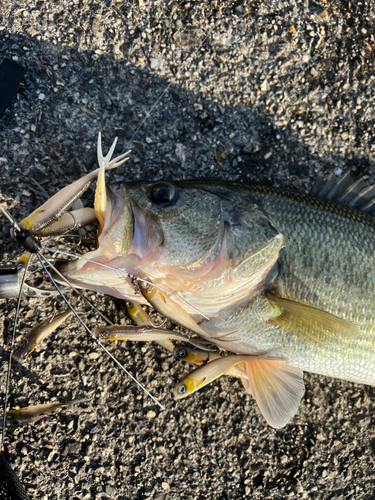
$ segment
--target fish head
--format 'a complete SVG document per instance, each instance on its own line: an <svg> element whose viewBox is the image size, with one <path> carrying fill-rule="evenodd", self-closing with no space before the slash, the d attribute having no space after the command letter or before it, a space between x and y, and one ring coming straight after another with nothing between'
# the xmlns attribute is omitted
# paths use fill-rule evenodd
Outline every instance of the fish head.
<svg viewBox="0 0 375 500"><path fill-rule="evenodd" d="M186 189L168 182L158 182L156 183L139 183L127 186L127 190L131 198L134 218L134 235L130 251L145 259L151 259L154 265L161 269L178 270L193 273L199 268L210 262L212 255L220 244L223 236L223 215L220 200L214 195L193 187Z"/></svg>
<svg viewBox="0 0 375 500"><path fill-rule="evenodd" d="M134 295L134 288L127 275L143 276L147 274L154 284L163 286L175 293L182 293L193 298L193 302L199 302L203 299L204 304L216 302L221 290L223 297L216 306L222 307L227 304L229 295L233 295L227 287L237 289L240 283L241 294L259 285L272 267L284 242L283 237L256 203L237 189L202 181L178 182L174 183L160 182L134 182L113 186L106 189L107 199L103 227L98 239L98 248L79 259L61 267L61 272L75 285L145 304L144 299ZM242 285L253 275L249 286Z"/></svg>
<svg viewBox="0 0 375 500"><path fill-rule="evenodd" d="M182 380L173 388L172 392L175 398L179 400L188 396L197 390L198 387L194 377L195 376L191 377L188 375Z"/></svg>
<svg viewBox="0 0 375 500"><path fill-rule="evenodd" d="M27 338L23 337L19 343L19 344L12 354L12 359L13 359L19 362L36 346L30 346L30 342Z"/></svg>

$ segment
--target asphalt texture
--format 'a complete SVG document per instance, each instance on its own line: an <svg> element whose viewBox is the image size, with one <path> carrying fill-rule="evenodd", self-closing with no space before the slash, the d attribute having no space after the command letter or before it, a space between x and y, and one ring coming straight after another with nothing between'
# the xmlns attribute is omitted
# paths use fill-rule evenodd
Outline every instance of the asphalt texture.
<svg viewBox="0 0 375 500"><path fill-rule="evenodd" d="M132 148L131 160L111 175L114 181L205 178L255 182L308 192L317 176L352 170L354 179L364 176L374 183L375 121L375 7L373 1L240 1L110 0L0 1L0 62L6 58L27 69L18 91L0 121L0 171L1 201L18 221L46 200L38 184L48 196L96 167L96 136L101 130L105 149L119 136L117 152ZM91 397L89 402L44 418L41 423L7 430L11 463L32 499L241 499L374 499L375 478L374 388L306 374L306 393L297 416L283 429L276 431L268 427L253 401L236 379L224 377L189 398L176 403L170 390L189 368L155 345L113 344L107 347L167 409L162 411L125 376L72 319L21 363L13 365L10 404L11 408L79 397ZM17 337L50 313L62 310L61 300L23 299ZM89 292L99 309L116 322L127 320L122 302ZM2 217L0 230L1 262L5 262L19 251L9 236L9 224ZM1 300L1 323L5 340L14 316L15 300ZM94 313L84 316L91 327L100 321ZM83 301L71 298L78 311L88 310ZM5 355L2 349L1 375L5 374ZM36 286L42 286L41 278L36 277Z"/></svg>

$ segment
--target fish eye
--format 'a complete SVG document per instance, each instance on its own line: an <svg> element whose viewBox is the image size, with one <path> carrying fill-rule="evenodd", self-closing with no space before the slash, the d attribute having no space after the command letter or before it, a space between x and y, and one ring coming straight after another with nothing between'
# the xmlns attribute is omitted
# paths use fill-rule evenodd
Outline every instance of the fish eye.
<svg viewBox="0 0 375 500"><path fill-rule="evenodd" d="M186 386L183 384L181 384L178 388L178 393L180 394L184 394L186 391Z"/></svg>
<svg viewBox="0 0 375 500"><path fill-rule="evenodd" d="M173 185L169 183L165 182L160 182L153 185L151 189L149 197L152 202L156 205L160 205L173 204L177 201L178 196L177 191Z"/></svg>
<svg viewBox="0 0 375 500"><path fill-rule="evenodd" d="M143 281L142 283L141 281L141 288L147 292L151 292L153 289L152 285L149 283Z"/></svg>
<svg viewBox="0 0 375 500"><path fill-rule="evenodd" d="M21 339L19 346L22 349L26 349L29 344L29 342L27 338L22 338L24 339Z"/></svg>
<svg viewBox="0 0 375 500"><path fill-rule="evenodd" d="M176 353L176 357L179 358L184 358L187 354L187 353L186 349L178 349Z"/></svg>

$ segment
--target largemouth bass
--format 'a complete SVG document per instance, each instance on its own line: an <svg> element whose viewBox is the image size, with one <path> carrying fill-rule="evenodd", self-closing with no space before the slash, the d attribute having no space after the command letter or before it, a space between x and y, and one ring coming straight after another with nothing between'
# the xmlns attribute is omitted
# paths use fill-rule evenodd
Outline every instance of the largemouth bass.
<svg viewBox="0 0 375 500"><path fill-rule="evenodd" d="M84 256L116 269L111 269L81 259L60 268L65 276L76 285L140 303L147 303L141 295L134 295L134 287L118 270L140 276L149 276L153 283L171 291L171 301L180 295L184 300L184 307L215 344L228 351L239 354L253 354L274 350L292 367L302 370L366 384L375 384L375 328L372 320L375 310L374 294L375 288L375 221L371 214L374 209L374 188L365 188L363 181L352 185L347 175L336 181L331 177L315 189L317 197L266 187L204 181L127 183L106 189L106 203L98 249ZM271 415L273 404L268 404L266 419L276 427L286 424L282 417ZM279 396L274 390L270 398L281 398L285 380L281 380ZM257 373L248 372L254 394ZM294 400L302 397L300 383L298 389ZM263 373L258 383L267 383ZM288 398L293 397L293 389L289 388ZM210 319L197 315L196 309ZM235 332L232 342L229 332Z"/></svg>

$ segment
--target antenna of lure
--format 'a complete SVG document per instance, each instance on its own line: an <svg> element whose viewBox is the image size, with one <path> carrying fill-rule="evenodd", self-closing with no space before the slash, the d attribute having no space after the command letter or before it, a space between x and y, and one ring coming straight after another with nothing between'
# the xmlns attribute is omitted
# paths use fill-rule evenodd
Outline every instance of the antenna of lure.
<svg viewBox="0 0 375 500"><path fill-rule="evenodd" d="M21 280L19 295L18 295L15 315L13 327L11 340L9 344L9 355L7 371L6 378L5 391L3 411L2 434L2 447L4 446L5 438L6 417L6 413L8 400L8 394L10 386L11 366L15 335L20 305L23 288L26 277L31 255L30 254L26 264L24 273Z"/></svg>
<svg viewBox="0 0 375 500"><path fill-rule="evenodd" d="M168 318L165 318L160 325L153 325L153 328L157 329L160 328L164 327L165 323L166 325L167 319Z"/></svg>
<svg viewBox="0 0 375 500"><path fill-rule="evenodd" d="M180 301L189 307L193 309L196 313L208 320L211 319L208 317L184 299L178 295L174 294L170 291L162 287L144 279L127 272L121 270L112 266L89 259L83 256L77 255L59 250L53 249L46 247L41 247L42 250L50 252L57 253L68 256L81 259L115 271L121 276L126 276L127 278L136 279L148 284L158 289Z"/></svg>
<svg viewBox="0 0 375 500"><path fill-rule="evenodd" d="M12 226L15 230L20 231L20 229L18 225L9 212L0 205L0 209L4 216L9 220L12 225Z"/></svg>
<svg viewBox="0 0 375 500"><path fill-rule="evenodd" d="M103 156L102 149L101 133L100 130L98 134L97 151L97 156L99 167L106 167L109 163L110 162L117 143L118 138L116 136L113 142L109 151L105 157Z"/></svg>
<svg viewBox="0 0 375 500"><path fill-rule="evenodd" d="M111 160L113 154L117 143L118 138L116 137L112 144L110 149L105 158L102 153L101 136L101 132L99 132L98 135L97 151L97 155L99 167L103 167L107 169L118 167L124 163L129 159L128 156L131 152L129 149L127 152L121 153L121 155Z"/></svg>
<svg viewBox="0 0 375 500"><path fill-rule="evenodd" d="M38 252L36 255L42 267L46 273L51 282L58 292L68 307L73 313L80 323L88 333L92 339L94 339L98 346L122 369L145 393L148 396L163 410L166 410L161 404L150 392L133 376L128 371L103 345L100 341L100 339L96 338L92 332L82 320L61 291L56 283L53 279L46 266L44 265L43 260L48 263L48 261L43 255ZM49 264L55 272L56 270L53 265Z"/></svg>

